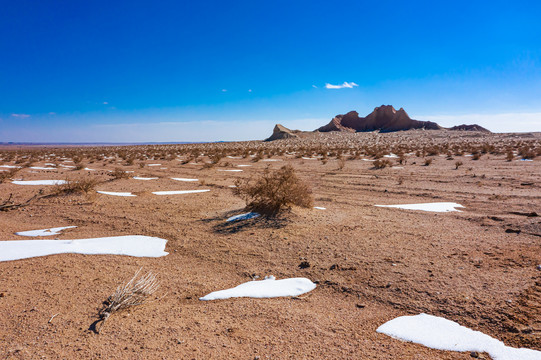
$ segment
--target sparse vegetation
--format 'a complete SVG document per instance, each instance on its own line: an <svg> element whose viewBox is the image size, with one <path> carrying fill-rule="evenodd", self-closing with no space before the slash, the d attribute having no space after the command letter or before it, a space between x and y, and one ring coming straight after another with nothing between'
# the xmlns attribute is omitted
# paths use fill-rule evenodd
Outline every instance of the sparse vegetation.
<svg viewBox="0 0 541 360"><path fill-rule="evenodd" d="M455 164L455 169L458 170L460 166L464 165L463 164L463 162L461 161L456 161Z"/></svg>
<svg viewBox="0 0 541 360"><path fill-rule="evenodd" d="M246 201L248 210L257 212L264 215L272 216L293 205L304 207L311 207L313 204L313 198L310 188L296 175L292 166L286 165L276 171L265 170L264 174L260 177L254 180L238 180L235 184L234 193L241 197Z"/></svg>
<svg viewBox="0 0 541 360"><path fill-rule="evenodd" d="M154 274L150 272L140 277L140 268L131 279L125 284L119 286L113 294L108 297L98 315L100 319L96 322L101 322L100 329L96 328L96 332L99 332L105 322L112 314L137 306L142 305L150 300L148 299L159 289L159 283Z"/></svg>
<svg viewBox="0 0 541 360"><path fill-rule="evenodd" d="M376 159L373 164L375 169L382 169L388 166L391 166L391 162L387 159Z"/></svg>

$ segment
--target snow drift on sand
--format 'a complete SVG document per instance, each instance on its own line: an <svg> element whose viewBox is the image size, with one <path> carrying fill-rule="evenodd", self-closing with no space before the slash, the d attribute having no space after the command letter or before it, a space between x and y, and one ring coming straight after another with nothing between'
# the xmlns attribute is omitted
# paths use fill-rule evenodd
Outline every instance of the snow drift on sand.
<svg viewBox="0 0 541 360"><path fill-rule="evenodd" d="M196 193L207 192L211 190L209 189L204 189L202 190L189 190L169 191L160 191L152 192L153 194L158 195L170 195L183 194Z"/></svg>
<svg viewBox="0 0 541 360"><path fill-rule="evenodd" d="M108 195L116 196L131 197L135 196L137 195L130 193L132 192L117 192L101 191L97 191L97 193Z"/></svg>
<svg viewBox="0 0 541 360"><path fill-rule="evenodd" d="M440 212L461 211L454 208L460 207L464 207L461 205L456 203L450 202L438 202L434 203L428 203L412 204L390 205L374 205L380 207L387 207L403 209L412 210L417 210L435 212Z"/></svg>
<svg viewBox="0 0 541 360"><path fill-rule="evenodd" d="M187 178L170 178L177 181L192 182L197 182L198 180L199 179Z"/></svg>
<svg viewBox="0 0 541 360"><path fill-rule="evenodd" d="M226 299L234 297L270 298L277 297L298 296L311 291L316 288L316 284L305 278L294 278L275 280L274 276L270 276L260 281L250 281L239 285L233 288L213 292L205 296L200 298L200 300L213 300Z"/></svg>
<svg viewBox="0 0 541 360"><path fill-rule="evenodd" d="M229 222L243 220L251 219L260 216L260 214L255 212L248 212L250 213L245 213L237 215L230 217L225 221Z"/></svg>
<svg viewBox="0 0 541 360"><path fill-rule="evenodd" d="M145 181L159 179L156 177L142 177L136 176L134 177L133 178L133 179L138 180L143 180Z"/></svg>
<svg viewBox="0 0 541 360"><path fill-rule="evenodd" d="M33 180L29 181L17 180L18 181L14 181L11 183L18 185L61 185L67 183L65 180Z"/></svg>
<svg viewBox="0 0 541 360"><path fill-rule="evenodd" d="M67 229L71 228L75 228L78 226L68 226L64 227L59 227L46 229L34 230L17 232L14 234L21 236L29 236L33 237L38 236L46 236L57 235L61 233L61 231Z"/></svg>
<svg viewBox="0 0 541 360"><path fill-rule="evenodd" d="M136 235L124 236L85 239L71 240L31 240L9 241L0 241L0 261L8 261L56 254L71 253L93 255L105 254L135 256L136 257L160 257L169 254L164 251L167 240L155 237Z"/></svg>
<svg viewBox="0 0 541 360"><path fill-rule="evenodd" d="M485 352L489 354L493 360L541 360L541 352L529 349L508 347L504 343L481 332L472 330L457 323L443 318L422 313L414 316L404 316L396 318L380 326L376 331L395 338L420 344L434 349L467 352L465 351Z"/></svg>

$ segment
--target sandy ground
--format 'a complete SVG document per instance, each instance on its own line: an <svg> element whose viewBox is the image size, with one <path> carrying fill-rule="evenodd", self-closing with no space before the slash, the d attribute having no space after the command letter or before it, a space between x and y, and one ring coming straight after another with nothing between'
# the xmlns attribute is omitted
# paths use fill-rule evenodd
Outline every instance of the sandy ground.
<svg viewBox="0 0 541 360"><path fill-rule="evenodd" d="M137 197L71 195L44 199L20 209L0 213L0 240L24 240L14 232L54 227L77 225L52 239L71 239L138 234L168 239L166 258L62 254L0 263L0 358L15 359L396 359L469 359L471 354L431 350L420 345L403 342L375 332L380 325L398 316L423 312L441 316L493 336L511 346L541 350L541 272L535 268L541 263L541 218L530 213L541 214L541 160L505 162L505 155L485 155L476 161L463 155L447 161L445 156L435 156L431 166L422 166L424 160L412 154L401 168L372 169L372 162L348 159L340 170L338 161L305 160L291 155L274 156L275 162L225 158L214 168L204 169L201 164L183 164L177 160L148 160L147 164L161 163L155 167L121 166L135 175L160 179L145 181L126 179L110 181L107 171L117 166L108 162L86 165L99 171L22 169L16 177L26 180L61 179L78 174L108 180L95 188L104 191L134 192ZM243 212L244 202L232 194L230 187L237 178L257 175L265 168L277 169L287 163L293 165L299 176L311 185L316 205L327 210L295 208L281 220L254 219L228 224L224 219ZM111 316L99 334L89 331L104 300L139 268L155 271L161 283L158 301ZM228 288L267 274L277 278L306 277L319 284L315 290L299 298L237 299L204 302L197 299L212 291ZM435 202L457 202L466 207L460 212L436 213L376 207L372 205ZM19 185L0 183L0 201L12 193L16 200L24 200L37 192L40 187ZM204 193L163 196L152 195L152 191L210 189ZM180 182L169 178L198 178L200 182ZM461 160L464 164L455 171L455 160ZM243 169L239 172L217 171L226 169ZM305 261L310 267L299 267Z"/></svg>

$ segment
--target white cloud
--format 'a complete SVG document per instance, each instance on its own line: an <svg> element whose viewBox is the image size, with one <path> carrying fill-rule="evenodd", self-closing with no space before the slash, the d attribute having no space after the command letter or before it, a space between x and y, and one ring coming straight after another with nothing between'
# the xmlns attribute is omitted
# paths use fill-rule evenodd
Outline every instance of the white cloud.
<svg viewBox="0 0 541 360"><path fill-rule="evenodd" d="M101 104L106 105L110 104L106 101L105 101Z"/></svg>
<svg viewBox="0 0 541 360"><path fill-rule="evenodd" d="M13 117L20 118L28 118L31 116L27 114L18 114L14 113L10 115Z"/></svg>
<svg viewBox="0 0 541 360"><path fill-rule="evenodd" d="M541 131L541 112L530 113L510 113L488 114L473 114L451 115L441 115L413 116L417 119L433 121L444 127L449 127L464 124L477 124L482 126L493 132L534 132Z"/></svg>
<svg viewBox="0 0 541 360"><path fill-rule="evenodd" d="M249 89L248 92L252 92L252 89Z"/></svg>
<svg viewBox="0 0 541 360"><path fill-rule="evenodd" d="M356 87L359 85L353 82L344 82L343 84L339 85L334 85L327 83L325 84L325 88L330 89L336 89L351 88Z"/></svg>
<svg viewBox="0 0 541 360"><path fill-rule="evenodd" d="M227 89L223 89L220 91L224 92L227 92Z"/></svg>

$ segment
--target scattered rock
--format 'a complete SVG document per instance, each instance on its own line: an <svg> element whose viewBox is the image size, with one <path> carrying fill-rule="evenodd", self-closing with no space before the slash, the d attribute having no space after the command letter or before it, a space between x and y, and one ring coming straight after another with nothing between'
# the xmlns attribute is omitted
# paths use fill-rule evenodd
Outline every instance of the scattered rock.
<svg viewBox="0 0 541 360"><path fill-rule="evenodd" d="M302 269L308 268L310 267L310 263L307 261L303 261L299 264L299 268Z"/></svg>
<svg viewBox="0 0 541 360"><path fill-rule="evenodd" d="M521 232L521 230L519 229L513 229L509 228L504 231L507 233L513 233L520 234Z"/></svg>

